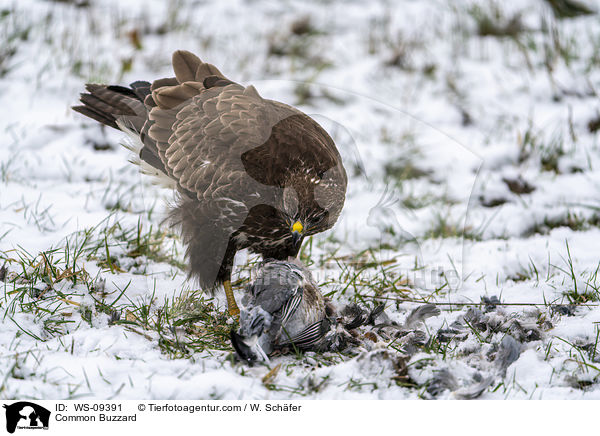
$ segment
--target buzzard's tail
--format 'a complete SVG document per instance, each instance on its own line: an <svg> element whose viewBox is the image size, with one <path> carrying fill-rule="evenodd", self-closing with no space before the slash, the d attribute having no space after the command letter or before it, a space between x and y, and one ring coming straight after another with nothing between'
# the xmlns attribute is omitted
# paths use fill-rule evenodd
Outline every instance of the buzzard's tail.
<svg viewBox="0 0 600 436"><path fill-rule="evenodd" d="M150 83L141 81L131 83L130 88L119 86L110 86L94 84L87 84L86 89L89 93L81 93L80 100L83 105L73 107L72 109L105 125L112 127L120 130L119 123L124 123L128 128L134 130L138 135L141 131L145 122L148 118L148 112L144 104L144 99L150 92Z"/></svg>
<svg viewBox="0 0 600 436"><path fill-rule="evenodd" d="M87 84L86 89L89 93L82 93L80 99L83 105L73 107L72 109L107 126L124 131L130 136L131 142L123 144L136 155L131 161L140 166L142 172L154 177L154 181L158 184L172 188L175 182L169 177L164 165L159 156L156 142L148 136L148 131L152 122L149 121L149 109L145 103L152 103L151 92L151 83L143 81L136 81L128 87Z"/></svg>

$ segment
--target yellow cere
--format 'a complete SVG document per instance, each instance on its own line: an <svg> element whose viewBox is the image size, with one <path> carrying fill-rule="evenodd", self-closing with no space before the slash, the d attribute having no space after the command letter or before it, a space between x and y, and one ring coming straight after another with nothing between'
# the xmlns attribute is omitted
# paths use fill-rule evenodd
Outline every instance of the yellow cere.
<svg viewBox="0 0 600 436"><path fill-rule="evenodd" d="M293 224L292 229L292 231L295 232L302 233L303 229L303 225L298 221L297 221Z"/></svg>

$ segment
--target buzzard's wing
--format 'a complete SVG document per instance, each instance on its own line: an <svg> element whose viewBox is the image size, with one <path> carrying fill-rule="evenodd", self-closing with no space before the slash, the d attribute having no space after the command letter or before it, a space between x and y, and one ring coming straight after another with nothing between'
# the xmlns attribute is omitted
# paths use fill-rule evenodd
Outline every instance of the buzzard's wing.
<svg viewBox="0 0 600 436"><path fill-rule="evenodd" d="M203 63L189 52L176 52L172 58L178 84L166 86L153 86L151 99L147 99L149 105L157 105L150 110L147 133L156 143L157 151L170 176L177 181L180 188L203 202L226 198L243 203L255 187L252 178L247 175L242 162L242 154L265 143L271 135L273 128L280 120L301 113L288 106L274 105L271 101L263 99L252 86L245 88L228 80L212 65Z"/></svg>
<svg viewBox="0 0 600 436"><path fill-rule="evenodd" d="M146 105L150 108L149 119L142 130L151 140L168 176L175 180L183 196L173 215L174 222L185 222L184 241L187 245L191 268L205 285L213 282L223 260L231 235L240 228L254 204L272 204L274 187L268 187L248 174L241 159L243 154L265 143L271 135L273 127L283 119L299 113L291 107L281 108L262 98L252 86L245 88L225 78L213 65L203 63L189 52L177 52L172 56L177 83L173 85L173 80L155 82L152 87L152 94L146 98Z"/></svg>

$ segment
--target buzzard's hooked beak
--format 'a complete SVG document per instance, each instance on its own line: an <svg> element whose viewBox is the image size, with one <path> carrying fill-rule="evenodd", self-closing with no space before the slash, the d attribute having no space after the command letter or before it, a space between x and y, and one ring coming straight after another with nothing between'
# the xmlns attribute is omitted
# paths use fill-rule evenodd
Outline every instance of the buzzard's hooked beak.
<svg viewBox="0 0 600 436"><path fill-rule="evenodd" d="M301 242L303 235L304 226L298 221L296 221L292 226L291 230L292 234L292 241L294 245L295 246Z"/></svg>

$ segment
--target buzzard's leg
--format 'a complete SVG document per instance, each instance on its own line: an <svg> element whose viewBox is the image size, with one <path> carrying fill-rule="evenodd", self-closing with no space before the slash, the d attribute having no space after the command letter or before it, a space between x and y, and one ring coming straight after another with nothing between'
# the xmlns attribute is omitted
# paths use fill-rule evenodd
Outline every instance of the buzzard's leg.
<svg viewBox="0 0 600 436"><path fill-rule="evenodd" d="M230 279L223 281L223 285L225 290L227 301L229 314L234 317L239 317L240 311L236 303L231 284Z"/></svg>

